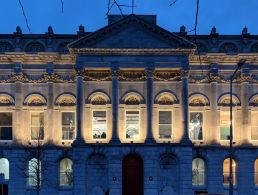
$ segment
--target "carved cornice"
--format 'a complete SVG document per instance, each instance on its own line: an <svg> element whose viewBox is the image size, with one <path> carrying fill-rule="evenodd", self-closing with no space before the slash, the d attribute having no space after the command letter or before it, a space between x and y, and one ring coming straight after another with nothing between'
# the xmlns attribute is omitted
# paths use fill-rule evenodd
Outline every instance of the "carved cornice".
<svg viewBox="0 0 258 195"><path fill-rule="evenodd" d="M144 71L120 71L119 74L119 80L124 81L145 81L146 79L146 72Z"/></svg>
<svg viewBox="0 0 258 195"><path fill-rule="evenodd" d="M83 75L85 81L111 81L112 79L112 75L111 71L89 71L85 70L82 75Z"/></svg>

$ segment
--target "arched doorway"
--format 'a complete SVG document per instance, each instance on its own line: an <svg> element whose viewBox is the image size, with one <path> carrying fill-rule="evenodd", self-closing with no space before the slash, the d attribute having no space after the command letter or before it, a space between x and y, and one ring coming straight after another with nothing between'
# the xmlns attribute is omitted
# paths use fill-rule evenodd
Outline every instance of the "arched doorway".
<svg viewBox="0 0 258 195"><path fill-rule="evenodd" d="M123 159L122 168L122 194L125 195L143 195L143 162L140 156L139 156L135 154L129 154Z"/></svg>

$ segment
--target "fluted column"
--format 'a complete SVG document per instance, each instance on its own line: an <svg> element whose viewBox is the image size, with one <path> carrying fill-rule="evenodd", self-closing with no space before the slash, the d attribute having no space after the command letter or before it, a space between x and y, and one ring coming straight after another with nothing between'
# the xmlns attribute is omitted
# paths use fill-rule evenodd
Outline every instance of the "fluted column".
<svg viewBox="0 0 258 195"><path fill-rule="evenodd" d="M151 143L155 143L155 141L153 135L153 73L154 67L153 69L153 64L147 64L148 68L146 68L147 78L147 132L146 141L144 142Z"/></svg>
<svg viewBox="0 0 258 195"><path fill-rule="evenodd" d="M182 70L182 74L181 79L182 79L182 83L181 104L181 109L183 124L183 129L184 133L182 138L181 141L182 144L191 144L191 142L189 138L189 131L188 133L189 125L189 115L188 117L189 111L188 94L188 69L186 68Z"/></svg>
<svg viewBox="0 0 258 195"><path fill-rule="evenodd" d="M118 75L119 71L117 66L116 64L114 65L113 63L112 74L112 133L111 142L114 143L119 143L118 128L118 106L119 102L118 93Z"/></svg>
<svg viewBox="0 0 258 195"><path fill-rule="evenodd" d="M77 67L77 71L76 86L76 95L77 99L76 106L76 119L77 131L76 138L73 144L74 145L81 145L84 143L82 135L82 131L83 107L83 82L82 67Z"/></svg>

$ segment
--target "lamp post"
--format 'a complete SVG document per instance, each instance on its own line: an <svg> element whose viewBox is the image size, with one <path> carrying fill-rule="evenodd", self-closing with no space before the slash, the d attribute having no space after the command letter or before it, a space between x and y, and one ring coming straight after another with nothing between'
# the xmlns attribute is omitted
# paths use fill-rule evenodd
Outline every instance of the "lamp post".
<svg viewBox="0 0 258 195"><path fill-rule="evenodd" d="M243 59L238 62L237 67L234 72L230 79L230 146L229 150L230 160L230 167L229 184L229 195L233 195L233 162L233 131L232 120L233 102L232 103L233 96L232 92L233 86L232 86L235 75L238 71L244 65L246 60L243 60Z"/></svg>

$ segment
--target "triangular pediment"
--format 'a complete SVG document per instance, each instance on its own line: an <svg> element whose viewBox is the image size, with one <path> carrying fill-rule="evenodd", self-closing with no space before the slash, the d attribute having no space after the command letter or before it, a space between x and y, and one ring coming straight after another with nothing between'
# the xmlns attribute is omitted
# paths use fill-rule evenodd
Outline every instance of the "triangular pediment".
<svg viewBox="0 0 258 195"><path fill-rule="evenodd" d="M93 48L107 49L105 48L118 49L188 49L190 50L195 48L195 45L183 38L173 33L169 32L154 24L149 23L143 19L132 14L125 17L120 20L109 25L99 30L77 40L70 44L69 48L73 49L90 48L95 49Z"/></svg>

